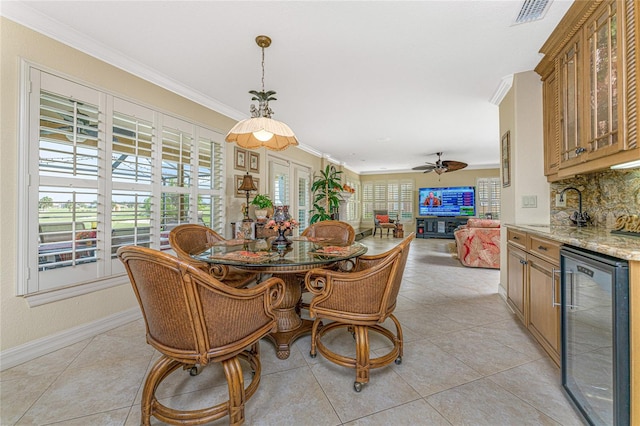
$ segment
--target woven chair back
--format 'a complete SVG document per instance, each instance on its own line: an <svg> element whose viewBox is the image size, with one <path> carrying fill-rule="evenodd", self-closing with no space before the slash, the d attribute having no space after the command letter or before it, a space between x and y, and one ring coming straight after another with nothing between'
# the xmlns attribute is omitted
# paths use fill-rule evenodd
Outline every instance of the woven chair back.
<svg viewBox="0 0 640 426"><path fill-rule="evenodd" d="M303 236L319 238L328 238L331 243L349 245L355 241L355 230L351 225L345 222L334 220L327 220L314 223L305 229L301 235Z"/></svg>
<svg viewBox="0 0 640 426"><path fill-rule="evenodd" d="M205 248L210 246L216 242L224 240L217 232L203 225L195 224L183 224L177 226L170 231L169 236L169 242L177 257L183 260L187 261L203 270L208 270L209 265L204 262L198 262L189 256L193 253L201 252Z"/></svg>
<svg viewBox="0 0 640 426"><path fill-rule="evenodd" d="M275 328L275 316L266 309L273 304L273 295L263 289L234 289L224 284L187 262L166 253L138 246L128 246L118 249L118 255L125 266L145 320L147 331L147 341L158 351L182 362L205 364L210 360L219 361L233 357L267 332Z"/></svg>

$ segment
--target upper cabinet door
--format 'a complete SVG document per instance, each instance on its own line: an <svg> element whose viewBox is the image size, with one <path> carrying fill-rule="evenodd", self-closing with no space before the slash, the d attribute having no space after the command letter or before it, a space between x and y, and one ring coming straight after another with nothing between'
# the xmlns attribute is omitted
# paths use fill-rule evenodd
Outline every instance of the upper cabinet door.
<svg viewBox="0 0 640 426"><path fill-rule="evenodd" d="M562 145L560 163L560 167L566 167L574 164L583 161L586 150L581 144L581 132L580 123L582 92L581 88L583 79L582 68L580 60L581 54L582 38L579 32L568 44L561 54L561 62L560 62L562 81L561 100L563 106L561 123L562 129Z"/></svg>
<svg viewBox="0 0 640 426"><path fill-rule="evenodd" d="M588 103L588 114L585 129L585 146L590 158L594 158L616 152L623 148L621 141L620 122L619 117L623 117L622 102L618 101L620 97L624 97L620 83L624 73L622 62L619 58L623 57L619 35L619 26L618 11L616 2L607 2L597 9L593 16L585 25L585 30L588 66L586 79L588 98L584 100Z"/></svg>
<svg viewBox="0 0 640 426"><path fill-rule="evenodd" d="M638 86L638 75L640 32L640 3L636 0L588 0L574 3L541 49L545 57L536 68L543 80L544 114L545 174L549 180L558 180L572 175L588 173L617 164L640 159L640 148L638 144L638 106L640 102L640 90Z"/></svg>

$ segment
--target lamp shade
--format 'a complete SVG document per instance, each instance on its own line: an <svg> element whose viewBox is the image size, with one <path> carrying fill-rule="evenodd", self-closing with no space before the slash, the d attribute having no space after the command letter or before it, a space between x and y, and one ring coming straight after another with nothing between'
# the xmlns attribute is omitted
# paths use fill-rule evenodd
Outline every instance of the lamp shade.
<svg viewBox="0 0 640 426"><path fill-rule="evenodd" d="M266 117L255 117L240 121L230 130L225 139L228 142L235 142L239 146L248 149L256 149L262 147L276 151L284 150L290 146L297 146L298 142L292 130L285 123Z"/></svg>
<svg viewBox="0 0 640 426"><path fill-rule="evenodd" d="M240 191L257 191L257 188L252 178L252 176L247 173L247 174L243 176L243 180L242 183L239 188L236 188Z"/></svg>

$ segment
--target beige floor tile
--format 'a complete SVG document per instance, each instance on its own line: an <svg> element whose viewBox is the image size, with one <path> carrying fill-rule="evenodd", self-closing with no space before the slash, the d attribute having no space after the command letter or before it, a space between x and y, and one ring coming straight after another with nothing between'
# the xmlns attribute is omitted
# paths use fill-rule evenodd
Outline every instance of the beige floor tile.
<svg viewBox="0 0 640 426"><path fill-rule="evenodd" d="M322 426L339 425L340 421L315 377L307 366L263 376L258 390L251 400L246 405L246 425L280 425L284 426L313 425Z"/></svg>
<svg viewBox="0 0 640 426"><path fill-rule="evenodd" d="M130 408L126 406L126 408L119 409L84 417L54 423L54 426L108 426L123 425L127 418Z"/></svg>
<svg viewBox="0 0 640 426"><path fill-rule="evenodd" d="M276 358L274 346L268 341L261 342L262 374L259 389L246 406L246 425L360 425L472 424L476 425L549 424L578 425L581 421L572 410L560 387L557 369L498 294L499 270L462 267L450 254L451 240L418 239L412 245L395 311L405 333L403 363L372 370L370 382L357 394L353 389L355 370L330 363L320 355L313 359L309 357L310 336L303 336L292 345L290 358L283 360ZM138 425L140 420L140 400L144 376L159 353L146 343L144 321L140 319L1 373L1 425L42 425L53 424L76 425ZM208 366L196 378L181 370L176 372L160 388L158 394L162 401L177 408L203 407L227 398L226 383L219 366ZM354 342L350 333L339 333L325 341L335 350L345 354L355 354ZM362 240L370 246L369 254L382 253L401 240L375 237ZM373 334L371 340L372 356L380 356L391 346L385 339ZM211 423L216 426L229 424L227 417ZM153 418L152 425L163 424ZM250 373L245 370L247 383Z"/></svg>
<svg viewBox="0 0 640 426"><path fill-rule="evenodd" d="M423 399L414 401L367 416L344 424L346 426L377 426L400 425L418 425L441 426L450 426L450 423Z"/></svg>
<svg viewBox="0 0 640 426"><path fill-rule="evenodd" d="M58 374L42 374L32 377L24 377L19 379L9 380L4 380L0 385L0 425L10 425L16 423L23 415L41 396L45 391L55 380Z"/></svg>
<svg viewBox="0 0 640 426"><path fill-rule="evenodd" d="M20 379L24 379L28 377L44 374L50 375L56 373L62 373L84 348L90 343L92 339L86 339L82 341L53 352L12 368L5 370L0 373L0 381Z"/></svg>
<svg viewBox="0 0 640 426"><path fill-rule="evenodd" d="M340 366L332 363L322 358L320 362L312 366L312 372L327 396L333 408L343 423L378 412L383 410L421 398L419 394L414 390L389 366L375 369L370 371L370 382L362 387L361 392L355 392L353 385L355 381L355 369Z"/></svg>
<svg viewBox="0 0 640 426"><path fill-rule="evenodd" d="M481 378L483 376L464 363L439 348L428 340L421 340L408 343L404 346L404 356L400 365L393 365L393 369L414 389L423 397Z"/></svg>
<svg viewBox="0 0 640 426"><path fill-rule="evenodd" d="M124 363L119 360L102 362L80 368L69 368L46 390L42 396L26 413L19 424L45 424L58 420L66 420L131 406L142 381L148 361L142 358L141 360L130 360Z"/></svg>
<svg viewBox="0 0 640 426"><path fill-rule="evenodd" d="M574 410L570 403L560 389L561 377L559 368L548 358L543 358L488 377L488 379L496 383L563 425L580 425L584 424L582 420Z"/></svg>
<svg viewBox="0 0 640 426"><path fill-rule="evenodd" d="M475 381L426 398L427 402L431 405L453 425L481 425L502 426L525 425L555 425L559 424L552 419L486 378Z"/></svg>
<svg viewBox="0 0 640 426"><path fill-rule="evenodd" d="M435 344L443 350L469 366L483 375L487 375L506 370L536 359L541 356L537 353L525 353L518 351L506 346L495 340L486 338L483 334L474 329L469 329L445 335L442 335L429 339Z"/></svg>

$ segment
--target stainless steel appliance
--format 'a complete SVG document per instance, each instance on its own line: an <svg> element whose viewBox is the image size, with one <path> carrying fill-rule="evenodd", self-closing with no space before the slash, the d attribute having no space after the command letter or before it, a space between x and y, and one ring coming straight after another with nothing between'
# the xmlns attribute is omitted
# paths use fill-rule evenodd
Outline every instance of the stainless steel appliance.
<svg viewBox="0 0 640 426"><path fill-rule="evenodd" d="M629 342L629 284L628 263L623 260L581 249L566 246L561 249L561 273L562 362L562 386L579 411L590 425L628 425L630 413Z"/></svg>

